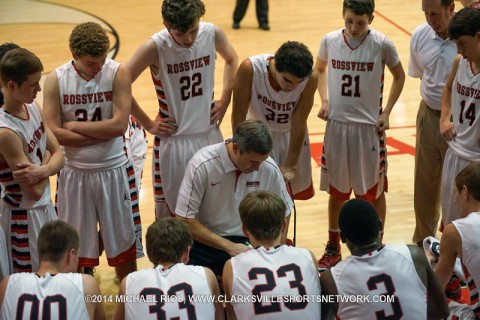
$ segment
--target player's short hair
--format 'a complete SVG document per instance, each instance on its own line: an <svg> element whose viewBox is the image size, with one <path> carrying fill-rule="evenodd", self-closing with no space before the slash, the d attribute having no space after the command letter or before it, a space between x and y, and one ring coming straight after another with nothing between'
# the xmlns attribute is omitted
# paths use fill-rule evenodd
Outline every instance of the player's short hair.
<svg viewBox="0 0 480 320"><path fill-rule="evenodd" d="M455 179L455 183L457 190L461 190L463 186L467 187L469 192L475 200L480 201L480 162L475 162L468 165L458 173Z"/></svg>
<svg viewBox="0 0 480 320"><path fill-rule="evenodd" d="M87 56L94 57L100 57L106 55L110 47L110 42L106 32L98 23L90 22L86 22L77 25L73 29L69 39L69 46L72 53L79 57Z"/></svg>
<svg viewBox="0 0 480 320"><path fill-rule="evenodd" d="M362 15L367 14L370 18L373 14L375 9L375 5L374 0L344 0L343 3L343 14L345 14L347 10L351 10L355 15Z"/></svg>
<svg viewBox="0 0 480 320"><path fill-rule="evenodd" d="M260 190L249 193L241 202L239 206L240 217L243 224L248 231L254 236L256 240L262 241L267 240L273 240L277 239L281 231L283 223L285 220L286 204L277 194L264 190Z"/></svg>
<svg viewBox="0 0 480 320"><path fill-rule="evenodd" d="M347 239L355 245L362 246L373 243L378 237L379 232L381 229L381 224L377 213L372 204L365 200L361 199L351 199L345 203L341 209L339 217L339 228L343 239Z"/></svg>
<svg viewBox="0 0 480 320"><path fill-rule="evenodd" d="M237 125L234 131L233 135L232 142L236 143L238 147L241 155L247 152L253 152L264 155L270 153L272 150L273 145L272 138L271 134L268 128L264 123L259 120L246 120Z"/></svg>
<svg viewBox="0 0 480 320"><path fill-rule="evenodd" d="M453 2L454 4L454 0L440 0L441 4L443 7L447 7L450 6Z"/></svg>
<svg viewBox="0 0 480 320"><path fill-rule="evenodd" d="M287 72L299 78L304 78L312 73L313 61L313 57L311 53L307 47L303 44L299 42L293 41L289 41L282 44L275 54L275 67L277 71L282 73Z"/></svg>
<svg viewBox="0 0 480 320"><path fill-rule="evenodd" d="M196 19L198 19L205 14L205 7L204 3L200 0L164 0L162 4L162 16L169 28L182 32L186 32L191 29Z"/></svg>
<svg viewBox="0 0 480 320"><path fill-rule="evenodd" d="M39 58L35 54L24 48L15 48L5 53L0 62L0 77L4 86L10 81L13 81L20 86L30 75L44 71L43 70L43 66Z"/></svg>
<svg viewBox="0 0 480 320"><path fill-rule="evenodd" d="M146 237L146 249L149 260L155 265L157 265L161 262L180 262L181 257L193 243L193 237L188 227L184 222L174 218L169 217L154 222L147 230Z"/></svg>
<svg viewBox="0 0 480 320"><path fill-rule="evenodd" d="M454 15L451 19L448 26L448 32L450 39L455 40L462 36L475 36L480 30L480 9L467 8L463 8Z"/></svg>
<svg viewBox="0 0 480 320"><path fill-rule="evenodd" d="M20 46L14 43L2 43L4 44L0 45L0 60L2 59L5 54L6 53L11 50L13 49L20 48Z"/></svg>
<svg viewBox="0 0 480 320"><path fill-rule="evenodd" d="M14 43L5 43L1 45L0 46L0 61L7 52L13 49L19 48L21 47ZM0 108L4 103L4 97L2 92L0 89ZM0 80L0 88L2 87L1 82Z"/></svg>
<svg viewBox="0 0 480 320"><path fill-rule="evenodd" d="M37 241L38 253L40 261L46 261L54 263L60 263L70 249L79 250L79 235L76 229L66 222L59 220L54 221L51 221L44 224L41 229Z"/></svg>

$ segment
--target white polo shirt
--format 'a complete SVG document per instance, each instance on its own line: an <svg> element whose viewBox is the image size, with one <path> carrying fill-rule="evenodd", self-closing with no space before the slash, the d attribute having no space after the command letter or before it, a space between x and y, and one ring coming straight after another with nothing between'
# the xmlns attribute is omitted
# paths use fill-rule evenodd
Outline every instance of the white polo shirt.
<svg viewBox="0 0 480 320"><path fill-rule="evenodd" d="M412 35L410 46L410 56L408 68L408 75L415 78L421 78L420 94L422 98L429 107L436 110L441 110L441 99L444 86L451 70L453 61L458 52L455 43L449 39L443 39L437 35L435 31L426 22L416 28Z"/></svg>
<svg viewBox="0 0 480 320"><path fill-rule="evenodd" d="M226 145L227 141L205 147L199 150L188 163L185 175L180 188L175 214L187 218L195 218L212 232L222 236L244 236L238 208L240 203L248 193L259 190L267 190L276 194L285 201L287 209L284 216L289 216L293 203L287 191L283 177L276 163L269 157L260 165L259 170L247 174L242 172L237 176L236 169L227 152Z"/></svg>

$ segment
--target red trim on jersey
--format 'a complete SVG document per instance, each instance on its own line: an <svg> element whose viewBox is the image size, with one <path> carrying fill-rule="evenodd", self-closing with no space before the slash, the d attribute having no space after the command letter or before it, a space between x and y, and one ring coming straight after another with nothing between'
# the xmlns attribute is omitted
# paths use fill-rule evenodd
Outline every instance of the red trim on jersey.
<svg viewBox="0 0 480 320"><path fill-rule="evenodd" d="M354 48L351 47L347 40L347 36L345 34L345 29L343 29L342 32L343 38L345 43L351 50L355 50L361 46L368 36L370 32L370 28L367 32L367 33L359 44Z"/></svg>
<svg viewBox="0 0 480 320"><path fill-rule="evenodd" d="M30 118L30 117L28 109L25 104L22 104L22 105L25 109L27 115L26 118L23 118L19 116L12 114L6 110L4 110L4 112L18 119L26 121L31 119Z"/></svg>

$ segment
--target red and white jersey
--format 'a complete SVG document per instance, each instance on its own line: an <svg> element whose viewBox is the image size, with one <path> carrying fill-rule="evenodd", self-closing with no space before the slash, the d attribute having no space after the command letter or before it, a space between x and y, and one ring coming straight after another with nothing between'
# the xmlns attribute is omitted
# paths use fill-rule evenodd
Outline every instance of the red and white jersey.
<svg viewBox="0 0 480 320"><path fill-rule="evenodd" d="M478 141L480 134L480 112L476 112L480 105L480 74L475 74L472 67L471 63L461 57L452 87L452 116L457 135L449 143L449 147L460 158L471 161L478 161L480 158L480 145Z"/></svg>
<svg viewBox="0 0 480 320"><path fill-rule="evenodd" d="M274 56L269 54L263 54L254 56L249 58L252 64L253 72L252 90L249 111L247 115L247 119L255 118L262 121L269 127L271 131L290 131L293 111L308 81L308 76L292 91L288 92L281 90L278 91L273 88L270 82L268 70L269 64L271 60Z"/></svg>
<svg viewBox="0 0 480 320"><path fill-rule="evenodd" d="M338 319L375 319L391 317L393 319L427 319L427 290L417 273L409 250L406 245L385 245L377 250L362 256L349 256L330 269L338 291L338 295L343 296L344 300L339 301ZM382 294L392 300L386 301L381 299Z"/></svg>
<svg viewBox="0 0 480 320"><path fill-rule="evenodd" d="M470 293L472 305L477 305L473 309L477 317L480 317L479 291L477 285L480 285L480 244L478 240L478 234L480 234L480 212L472 212L467 217L456 220L452 222L460 235L462 244L462 267L468 284L468 288Z"/></svg>
<svg viewBox="0 0 480 320"><path fill-rule="evenodd" d="M292 201L287 191L286 186L280 171L273 159L269 157L261 163L258 170L247 174L237 171L227 152L226 141L200 149L189 162L179 192L175 213L180 216L187 218L195 218L212 232L222 236L244 236L238 208L240 203L248 193L259 190L267 190L276 194L285 201L286 209L285 216L289 215L293 205Z"/></svg>
<svg viewBox="0 0 480 320"><path fill-rule="evenodd" d="M322 40L318 56L320 60L328 62L328 85L329 107L329 119L344 122L350 122L376 124L382 107L384 76L385 65L392 67L396 66L400 60L396 49L391 41L384 35L370 28L366 37L357 46L352 48L348 43L343 29L328 33Z"/></svg>
<svg viewBox="0 0 480 320"><path fill-rule="evenodd" d="M232 304L238 319L320 319L320 303L314 300L320 296L320 286L317 268L312 260L312 254L306 249L283 245L269 248L259 247L239 254L231 259L233 275L232 294ZM245 302L240 299L248 296L251 301Z"/></svg>
<svg viewBox="0 0 480 320"><path fill-rule="evenodd" d="M0 127L8 128L16 133L21 138L23 145L23 149L30 162L37 165L41 165L44 156L46 151L47 139L44 123L36 102L31 104L23 104L28 116L24 119L12 115L2 108L0 110ZM41 207L51 203L51 198L50 187L48 181L44 192L40 200L36 201L28 198L21 189L18 184L14 181L12 171L7 163L0 163L0 184L2 193L1 196L5 203L15 208L28 209Z"/></svg>
<svg viewBox="0 0 480 320"><path fill-rule="evenodd" d="M17 273L10 276L6 290L4 299L0 315L0 319L66 319L70 320L79 319L90 319L85 302L81 273L61 273L54 275L46 274L43 278L34 273Z"/></svg>
<svg viewBox="0 0 480 320"><path fill-rule="evenodd" d="M158 265L155 269L146 269L131 273L127 276L126 285L126 295L132 297L145 297L142 302L137 301L130 303L125 303L125 319L199 319L211 320L215 318L215 310L213 301L207 301L208 298L212 298L212 293L210 290L204 267L187 265L181 263L177 263L166 270L162 265ZM199 302L195 302L187 296L195 296L195 299L205 299L205 301ZM185 304L180 302L185 301Z"/></svg>
<svg viewBox="0 0 480 320"><path fill-rule="evenodd" d="M116 74L120 64L108 58L103 66L101 71L92 78L88 80L82 77L76 69L73 61L68 62L56 69L56 73L58 78L60 101L62 108L62 121L100 121L113 118L113 86ZM119 167L127 162L127 158L125 148L124 137L120 136L105 142L83 147L77 147L63 146L66 164L77 169L96 169L107 170Z"/></svg>
<svg viewBox="0 0 480 320"><path fill-rule="evenodd" d="M216 57L215 44L215 30L214 25L210 23L200 22L198 34L194 44L189 48L185 48L177 44L166 28L151 36L157 46L159 59L158 64L160 70L155 74L154 70L150 70L155 87L159 104L159 113L164 118L173 118L179 127L175 135L195 134L207 132L210 127L210 111L214 102L214 73Z"/></svg>

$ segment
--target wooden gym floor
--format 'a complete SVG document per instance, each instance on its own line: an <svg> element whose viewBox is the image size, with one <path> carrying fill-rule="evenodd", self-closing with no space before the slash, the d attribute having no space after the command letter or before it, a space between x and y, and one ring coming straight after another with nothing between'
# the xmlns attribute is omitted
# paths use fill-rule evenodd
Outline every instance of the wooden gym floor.
<svg viewBox="0 0 480 320"><path fill-rule="evenodd" d="M124 63L145 40L163 27L161 15L161 0L116 0L86 0L82 1L70 0L43 1L25 0L0 0L0 43L14 42L36 53L43 62L46 74L71 58L68 46L68 37L75 24L86 21L94 21L102 24L110 33L117 61ZM215 0L204 0L207 12L202 20L212 22L224 29L242 61L249 56L261 53L274 53L283 42L293 40L305 43L316 57L321 38L328 32L343 27L341 0L320 1L314 0L271 0L269 12L271 31L260 31L255 16L255 1L252 1L239 30L231 29L232 17L235 1ZM410 243L415 223L413 207L413 180L416 112L420 100L418 79L407 77L403 91L390 117L390 129L387 133L389 191L387 195L387 214L384 241L391 243ZM316 117L321 104L318 93L308 121L311 142L313 175L316 194L314 198L307 201L297 201L297 246L309 248L319 259L327 241L327 194L319 190L319 165L325 122ZM410 36L415 27L425 21L420 1L414 0L395 1L377 0L375 17L371 27L387 35L395 43L405 70L408 65ZM140 206L144 231L154 221L154 209L151 182L151 147L153 139L149 136L149 148L143 176L143 187L140 193ZM144 72L133 86L133 94L152 118L158 109L155 92L148 72ZM113 283L114 272L102 257L100 266L96 268L95 277L99 283L103 294L115 294L119 288ZM220 96L223 61L219 58L216 69L216 95ZM221 128L225 138L231 137L230 114L228 110ZM388 95L391 82L390 73L386 70L384 96ZM143 258L138 261L139 268L152 267L147 258ZM112 316L114 304L106 303L107 319ZM293 224L291 224L289 237L293 236ZM42 95L40 91L37 100L42 103ZM349 254L344 246L344 256ZM461 6L457 1L457 9Z"/></svg>

